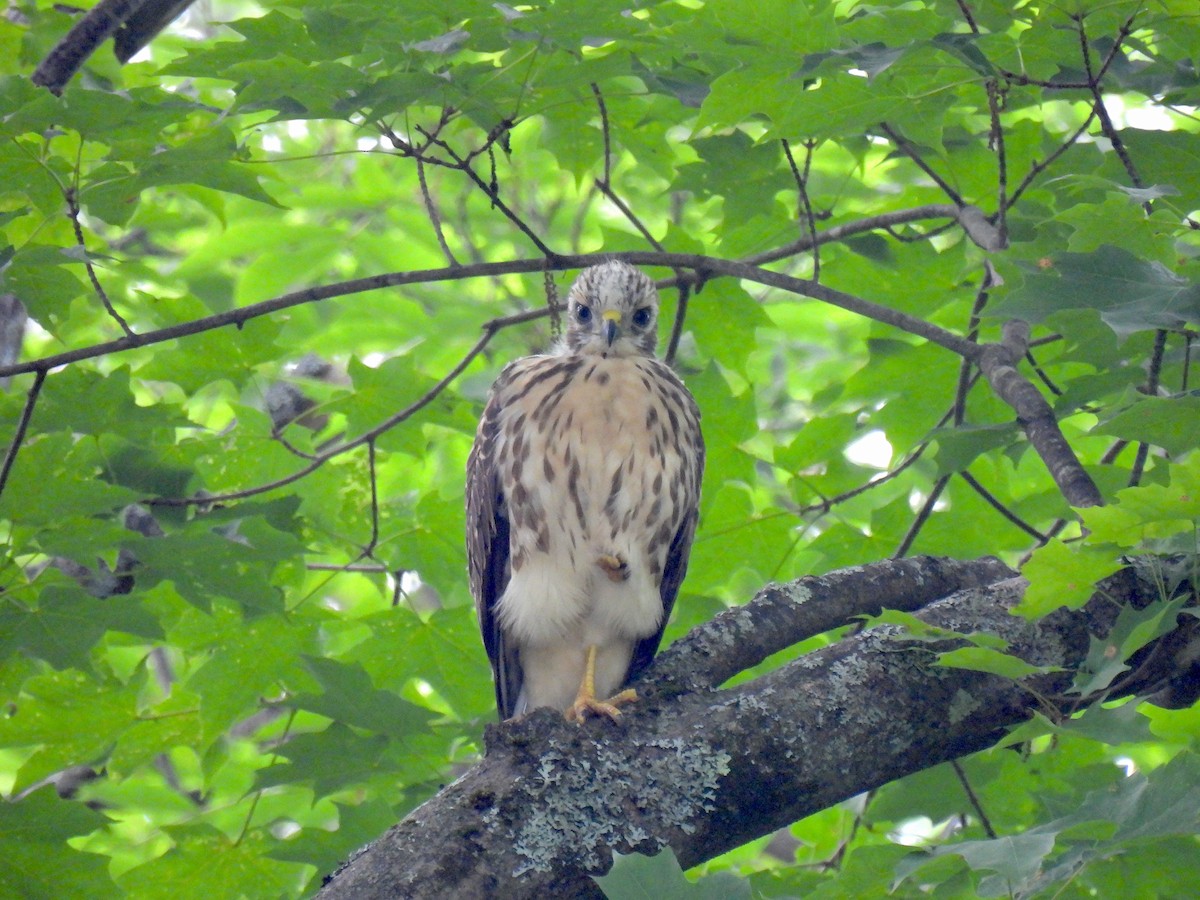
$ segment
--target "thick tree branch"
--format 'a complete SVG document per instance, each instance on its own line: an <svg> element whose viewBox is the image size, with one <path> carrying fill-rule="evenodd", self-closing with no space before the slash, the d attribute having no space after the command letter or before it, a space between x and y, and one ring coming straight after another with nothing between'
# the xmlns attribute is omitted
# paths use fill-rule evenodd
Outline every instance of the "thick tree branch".
<svg viewBox="0 0 1200 900"><path fill-rule="evenodd" d="M357 856L322 889L321 898L598 896L589 875L607 870L612 852L655 851L667 843L687 867L888 781L994 745L1007 728L1028 718L1041 697L1067 691L1073 669L1085 659L1092 636L1108 634L1122 602L1143 605L1160 594L1153 572L1130 568L1105 581L1089 606L1032 623L1008 611L1024 592L1024 582L993 561L958 563L919 558L885 563L808 580L803 605L773 593L709 625L703 654L690 634L694 665L685 668L672 647L650 671L647 685L688 682L692 690L649 694L625 717L623 730L599 720L578 728L547 709L488 730L488 757ZM963 580L977 583L923 606L919 617L942 628L993 633L1010 641L1010 650L1035 665L1064 667L1065 672L1038 677L1029 687L999 676L937 666L928 644L909 643L893 628L874 628L793 661L753 681L725 690L706 689L748 664L741 648L776 613L790 619L793 609L820 609L813 596L862 612L879 604L874 588L883 588L886 602L905 598L904 583L914 590L909 609L941 592L923 581L927 575L951 590ZM1182 654L1168 649L1139 669L1140 682L1126 690L1149 690L1178 672ZM792 636L839 620L817 614L811 625L791 631ZM1177 634L1195 639L1196 623L1188 616ZM673 665L680 674L667 680L660 668Z"/></svg>
<svg viewBox="0 0 1200 900"><path fill-rule="evenodd" d="M77 22L39 64L31 78L34 83L46 87L56 95L60 95L70 79L96 50L110 35L114 36L115 53L119 62L126 63L160 31L183 12L195 0L102 0Z"/></svg>

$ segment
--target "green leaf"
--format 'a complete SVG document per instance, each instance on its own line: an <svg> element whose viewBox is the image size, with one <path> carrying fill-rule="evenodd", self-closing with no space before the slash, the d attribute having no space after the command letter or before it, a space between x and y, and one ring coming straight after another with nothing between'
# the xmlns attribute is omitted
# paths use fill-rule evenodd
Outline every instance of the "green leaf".
<svg viewBox="0 0 1200 900"><path fill-rule="evenodd" d="M51 585L40 594L36 609L12 602L0 606L0 658L19 650L45 661L59 669L88 667L88 654L106 631L123 632L151 639L163 637L159 622L143 608L137 599L124 596L97 598L73 585Z"/></svg>
<svg viewBox="0 0 1200 900"><path fill-rule="evenodd" d="M937 461L939 476L966 470L976 458L995 449L1010 446L1018 436L1018 428L1014 422L995 425L981 426L958 426L953 428L935 429L931 435L937 443Z"/></svg>
<svg viewBox="0 0 1200 900"><path fill-rule="evenodd" d="M121 876L118 883L129 895L154 900L172 900L181 896L200 897L206 896L219 897L235 895L246 890L246 885L253 885L256 893L274 896L291 894L300 882L298 865L269 859L264 853L273 843L258 831L251 831L236 842L207 825L170 829L176 845L158 859L132 869Z"/></svg>
<svg viewBox="0 0 1200 900"><path fill-rule="evenodd" d="M1052 258L1044 269L1027 271L1021 286L1006 292L988 311L991 316L1020 318L1038 324L1055 312L1077 309L1097 309L1105 323L1119 336L1160 328L1179 329L1200 322L1200 286L1178 276L1158 262L1147 262L1118 247L1106 246L1088 254L1062 253Z"/></svg>
<svg viewBox="0 0 1200 900"><path fill-rule="evenodd" d="M296 707L318 713L339 722L400 739L414 736L426 730L434 714L391 693L375 689L362 666L345 664L334 660L315 657L306 657L303 664L316 678L324 690L321 694L299 694L288 701Z"/></svg>
<svg viewBox="0 0 1200 900"><path fill-rule="evenodd" d="M709 875L693 882L687 880L671 848L665 848L653 856L615 853L613 866L606 876L592 876L608 900L716 900L734 900L751 897L750 883L726 872Z"/></svg>
<svg viewBox="0 0 1200 900"><path fill-rule="evenodd" d="M327 796L356 783L366 782L391 771L390 762L383 758L390 745L389 739L381 734L361 735L336 720L322 732L297 735L279 747L276 752L288 760L259 771L258 786L264 788L303 782L312 783L318 796Z"/></svg>
<svg viewBox="0 0 1200 900"><path fill-rule="evenodd" d="M355 805L335 803L338 814L338 827L332 831L321 828L306 828L297 836L270 850L268 854L273 859L315 866L319 874L331 874L356 851L368 845L398 821L396 813L388 804L376 799Z"/></svg>
<svg viewBox="0 0 1200 900"><path fill-rule="evenodd" d="M964 647L938 654L937 664L941 666L987 672L1016 680L1029 676L1061 671L1061 667L1032 665L1016 656L985 647Z"/></svg>
<svg viewBox="0 0 1200 900"><path fill-rule="evenodd" d="M1155 639L1175 629L1177 615L1189 598L1184 595L1172 600L1156 600L1142 609L1126 606L1122 608L1113 626L1104 639L1092 635L1087 657L1077 674L1073 689L1086 696L1108 688L1116 677L1129 668L1125 663L1137 651Z"/></svg>
<svg viewBox="0 0 1200 900"><path fill-rule="evenodd" d="M984 841L966 841L935 849L929 854L915 854L896 866L897 882L906 880L932 860L949 855L960 856L974 871L991 873L979 883L979 896L986 897L1016 893L1036 875L1044 860L1055 847L1055 835L1031 831Z"/></svg>
<svg viewBox="0 0 1200 900"><path fill-rule="evenodd" d="M1140 398L1127 408L1100 422L1094 429L1098 432L1133 441L1142 441L1162 447L1174 455L1181 455L1200 446L1200 396L1186 395L1177 397L1150 397Z"/></svg>
<svg viewBox="0 0 1200 900"><path fill-rule="evenodd" d="M0 747L34 747L37 751L22 764L13 789L20 790L53 773L72 766L101 764L120 735L138 720L134 691L128 687L97 681L75 670L67 670L31 678L25 682L15 710L0 721Z"/></svg>
<svg viewBox="0 0 1200 900"><path fill-rule="evenodd" d="M0 802L0 842L6 850L0 857L0 895L31 900L54 900L67 896L78 898L108 898L114 896L117 889L107 872L107 863L103 856L73 849L66 841L103 828L109 822L105 816L79 803L58 798L50 787L44 787L16 801Z"/></svg>
<svg viewBox="0 0 1200 900"><path fill-rule="evenodd" d="M1092 596L1096 582L1121 569L1121 563L1110 551L1084 546L1069 546L1056 540L1036 550L1022 569L1022 574L1029 580L1029 586L1013 612L1031 619L1039 618L1062 606L1077 610Z"/></svg>

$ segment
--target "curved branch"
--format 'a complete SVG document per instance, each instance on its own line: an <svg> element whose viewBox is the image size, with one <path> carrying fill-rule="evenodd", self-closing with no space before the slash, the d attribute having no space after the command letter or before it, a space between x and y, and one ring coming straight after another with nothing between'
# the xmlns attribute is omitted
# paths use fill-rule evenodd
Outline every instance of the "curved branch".
<svg viewBox="0 0 1200 900"><path fill-rule="evenodd" d="M363 851L329 880L317 897L338 898L521 896L594 897L600 894L589 876L609 869L612 852L655 851L668 844L687 868L819 810L898 778L994 745L1007 728L1030 717L1037 699L1070 687L1070 671L1038 677L1030 686L997 676L934 665L928 645L908 643L892 628L866 630L728 690L699 689L647 698L630 710L620 730L603 721L575 727L551 709L487 729L487 757ZM990 561L953 564L978 585L926 604L919 617L938 627L991 632L1009 641L1011 650L1035 665L1073 668L1085 660L1093 634L1106 635L1119 613L1113 598L1141 606L1160 595L1153 573L1128 569L1103 583L1089 606L1031 623L1007 611L1024 592L1024 583ZM922 574L936 575L948 561L914 558L809 579L803 608L820 609L811 599L816 592L848 609L874 604L862 587L888 586L893 573L920 592ZM796 605L785 598L768 598L769 611L759 610L759 600L725 615L692 668L713 683L743 667L742 641ZM1137 690L1151 689L1180 671L1179 653L1157 653ZM648 671L652 684L674 647ZM1164 641L1198 629L1188 616L1188 623ZM890 589L888 601L904 593Z"/></svg>
<svg viewBox="0 0 1200 900"><path fill-rule="evenodd" d="M719 275L739 278L823 301L926 338L958 354L974 358L979 352L978 346L946 330L916 318L823 285L764 269L752 264L693 254L653 252L575 254L544 258L523 259L376 275L284 294L279 297L183 323L0 368L0 378L50 369L85 360L156 344L232 325L240 326L249 321L296 306L381 289L414 284L464 280L469 278L578 269L618 257L635 265L693 269L702 273L705 279ZM530 318L548 314L543 310L535 312Z"/></svg>

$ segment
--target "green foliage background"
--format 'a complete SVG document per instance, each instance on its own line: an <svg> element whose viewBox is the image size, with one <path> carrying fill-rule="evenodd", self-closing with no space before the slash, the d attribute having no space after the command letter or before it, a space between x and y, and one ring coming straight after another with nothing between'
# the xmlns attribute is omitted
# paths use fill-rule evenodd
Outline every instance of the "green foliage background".
<svg viewBox="0 0 1200 900"><path fill-rule="evenodd" d="M982 383L962 392L961 360L923 340L797 295L718 278L691 297L676 364L700 404L709 451L700 531L670 639L766 583L908 552L1018 559L1032 547L1030 615L1081 599L1121 552L1197 551L1200 403L1187 380L1200 302L1200 11L1193 0L964 1L744 0L496 4L475 0L200 3L138 61L120 68L103 46L59 99L30 83L30 73L74 20L51 2L19 0L0 25L0 291L20 298L31 318L22 360L100 346L44 378L22 441L13 443L35 376L15 375L0 400L4 447L19 447L1 497L0 697L0 894L33 897L297 896L478 756L482 726L494 716L489 675L470 609L461 536L463 467L486 388L503 363L553 340L547 316L504 327L433 400L371 441L337 451L427 395L467 356L490 320L546 306L543 274L459 277L302 303L262 317L118 352L101 347L123 333L92 285L86 261L118 314L139 334L180 326L295 291L371 275L447 267L447 250L461 264L538 258L534 237L559 254L653 249L740 259L832 231L817 253L780 253L779 268L987 341L1010 316L1034 323L1032 366L1074 448L1112 505L1088 512L1089 543L1066 545L1080 525L1002 403ZM1024 754L999 749L964 760L978 809L950 767L937 768L824 812L708 865L748 874L761 896L1199 896L1200 716L1136 702L1072 718L1060 707L1029 727ZM1087 695L1118 685L1125 658L1158 630L1148 614L1097 655ZM1010 246L988 254L945 215L953 199L981 208ZM306 417L276 430L268 407L300 390L315 404ZM64 771L96 773L61 799L46 785ZM126 528L133 503L151 512L162 534ZM678 294L663 290L668 323ZM562 293L572 273L548 274ZM316 356L333 372L310 378Z"/></svg>

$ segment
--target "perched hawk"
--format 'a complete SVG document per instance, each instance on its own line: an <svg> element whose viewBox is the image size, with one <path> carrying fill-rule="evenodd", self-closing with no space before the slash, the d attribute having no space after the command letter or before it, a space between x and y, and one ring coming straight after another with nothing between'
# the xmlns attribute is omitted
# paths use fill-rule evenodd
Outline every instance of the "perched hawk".
<svg viewBox="0 0 1200 900"><path fill-rule="evenodd" d="M577 721L592 713L619 718L616 704L636 698L632 691L616 692L652 660L685 572L696 523L704 453L697 405L685 386L666 364L656 358L658 298L652 280L628 264L612 260L583 271L569 290L566 335L553 353L522 358L506 366L492 388L467 466L467 542L471 586L493 672L499 713L503 720L544 705L558 708Z"/></svg>

